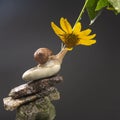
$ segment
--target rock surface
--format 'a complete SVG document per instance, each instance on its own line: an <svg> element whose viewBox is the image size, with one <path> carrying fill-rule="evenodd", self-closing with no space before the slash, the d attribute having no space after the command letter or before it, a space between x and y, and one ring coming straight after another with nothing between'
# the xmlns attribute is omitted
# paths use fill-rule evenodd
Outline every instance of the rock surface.
<svg viewBox="0 0 120 120"><path fill-rule="evenodd" d="M59 100L60 99L60 95L56 88L55 87L51 87L41 93L35 94L27 97L23 97L18 99L14 99L11 97L7 97L3 99L4 106L6 110L8 110L12 111L18 108L19 106L24 105L24 104L29 102L34 101L37 99L42 99L47 96L51 101L55 100Z"/></svg>
<svg viewBox="0 0 120 120"><path fill-rule="evenodd" d="M9 96L10 97L15 98L13 99L20 98L25 96L32 95L37 93L41 93L46 90L47 91L46 89L55 85L58 83L62 82L63 80L62 76L58 75L48 78L43 79L30 82L27 83L14 88L10 91Z"/></svg>
<svg viewBox="0 0 120 120"><path fill-rule="evenodd" d="M17 109L16 116L16 120L54 120L55 116L55 108L51 102L51 101L55 100L59 100L60 98L60 94L55 86L56 84L62 82L63 80L62 76L57 75L52 77L36 80L30 81L25 84L18 86L12 89L9 94L8 97L4 98L3 101L5 109L8 110L12 111L16 109Z"/></svg>
<svg viewBox="0 0 120 120"><path fill-rule="evenodd" d="M31 102L25 105L18 108L16 114L16 120L52 120L54 119L56 114L54 105L52 104L48 97L44 97L46 98L36 100L36 101Z"/></svg>

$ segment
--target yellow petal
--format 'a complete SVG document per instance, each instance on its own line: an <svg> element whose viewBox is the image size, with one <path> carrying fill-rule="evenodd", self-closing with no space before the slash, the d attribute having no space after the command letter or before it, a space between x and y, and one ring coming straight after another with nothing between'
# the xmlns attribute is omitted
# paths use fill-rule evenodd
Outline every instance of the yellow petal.
<svg viewBox="0 0 120 120"><path fill-rule="evenodd" d="M96 34L94 34L92 35L87 36L84 38L83 39L89 40L95 38Z"/></svg>
<svg viewBox="0 0 120 120"><path fill-rule="evenodd" d="M70 24L67 20L68 19L61 18L60 21L60 25L61 27L66 33L71 34L72 32L72 28Z"/></svg>
<svg viewBox="0 0 120 120"><path fill-rule="evenodd" d="M53 23L55 22L51 22L51 26L55 33L59 36L63 35L65 32L58 27L58 26Z"/></svg>
<svg viewBox="0 0 120 120"><path fill-rule="evenodd" d="M89 46L96 43L96 40L85 40L81 39L78 44L78 45L82 44L81 45Z"/></svg>
<svg viewBox="0 0 120 120"><path fill-rule="evenodd" d="M63 43L65 43L65 39L64 36L59 36Z"/></svg>
<svg viewBox="0 0 120 120"><path fill-rule="evenodd" d="M67 46L66 49L70 51L73 50L73 47L68 48Z"/></svg>
<svg viewBox="0 0 120 120"><path fill-rule="evenodd" d="M89 35L91 33L91 29L87 29L82 31L79 33L82 35Z"/></svg>
<svg viewBox="0 0 120 120"><path fill-rule="evenodd" d="M77 23L76 23L73 29L73 33L75 34L79 34L81 30L81 23L79 22Z"/></svg>
<svg viewBox="0 0 120 120"><path fill-rule="evenodd" d="M85 35L81 36L79 34L79 38L86 40L89 40L95 38L96 34L92 34L94 35L84 36Z"/></svg>

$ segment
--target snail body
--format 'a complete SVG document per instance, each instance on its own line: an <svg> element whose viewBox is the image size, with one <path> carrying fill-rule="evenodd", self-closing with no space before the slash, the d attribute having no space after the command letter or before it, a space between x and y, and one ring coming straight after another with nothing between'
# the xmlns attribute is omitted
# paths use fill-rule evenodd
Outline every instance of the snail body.
<svg viewBox="0 0 120 120"><path fill-rule="evenodd" d="M62 62L62 60L64 56L67 52L67 50L64 50L57 54L58 55L53 55L52 51L47 48L39 48L34 54L35 61L36 60L39 64L37 66L30 69L29 69L23 73L22 78L22 79L27 81L36 80L44 78L50 77L56 74L60 71Z"/></svg>

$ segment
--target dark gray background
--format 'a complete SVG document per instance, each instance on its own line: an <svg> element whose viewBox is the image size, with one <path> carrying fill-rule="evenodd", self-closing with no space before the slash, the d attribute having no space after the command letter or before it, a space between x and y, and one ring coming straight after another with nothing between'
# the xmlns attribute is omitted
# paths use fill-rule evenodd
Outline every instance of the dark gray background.
<svg viewBox="0 0 120 120"><path fill-rule="evenodd" d="M58 85L57 86L61 94L61 99L54 102L57 111L57 115L56 120L120 120L120 46L120 15L116 16L111 12L104 11L103 13L93 25L92 24L93 33L97 33L97 43L90 47L81 46L77 47L72 51L67 54L64 60L60 74L64 76L64 82ZM47 47L53 50L55 54L60 50L60 44L61 42L57 36L55 35L50 26L50 21L55 21L58 25L60 17L66 17L73 25L76 20L84 2L84 0L19 0L0 0L0 83L0 120L15 120L15 112L5 111L3 107L2 99L8 95L10 89L25 82L21 78L22 73L29 68L34 66L37 64L33 59L33 55L34 51L40 47ZM86 13L82 20L83 28L87 28L89 23L89 19Z"/></svg>

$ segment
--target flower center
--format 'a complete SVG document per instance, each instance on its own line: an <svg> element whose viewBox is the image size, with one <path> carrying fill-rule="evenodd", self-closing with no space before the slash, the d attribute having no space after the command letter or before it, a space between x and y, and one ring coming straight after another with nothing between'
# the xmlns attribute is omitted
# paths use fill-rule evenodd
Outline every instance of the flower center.
<svg viewBox="0 0 120 120"><path fill-rule="evenodd" d="M70 34L65 34L64 38L65 40L66 47L72 47L76 46L79 40L78 35L76 35L72 33Z"/></svg>

